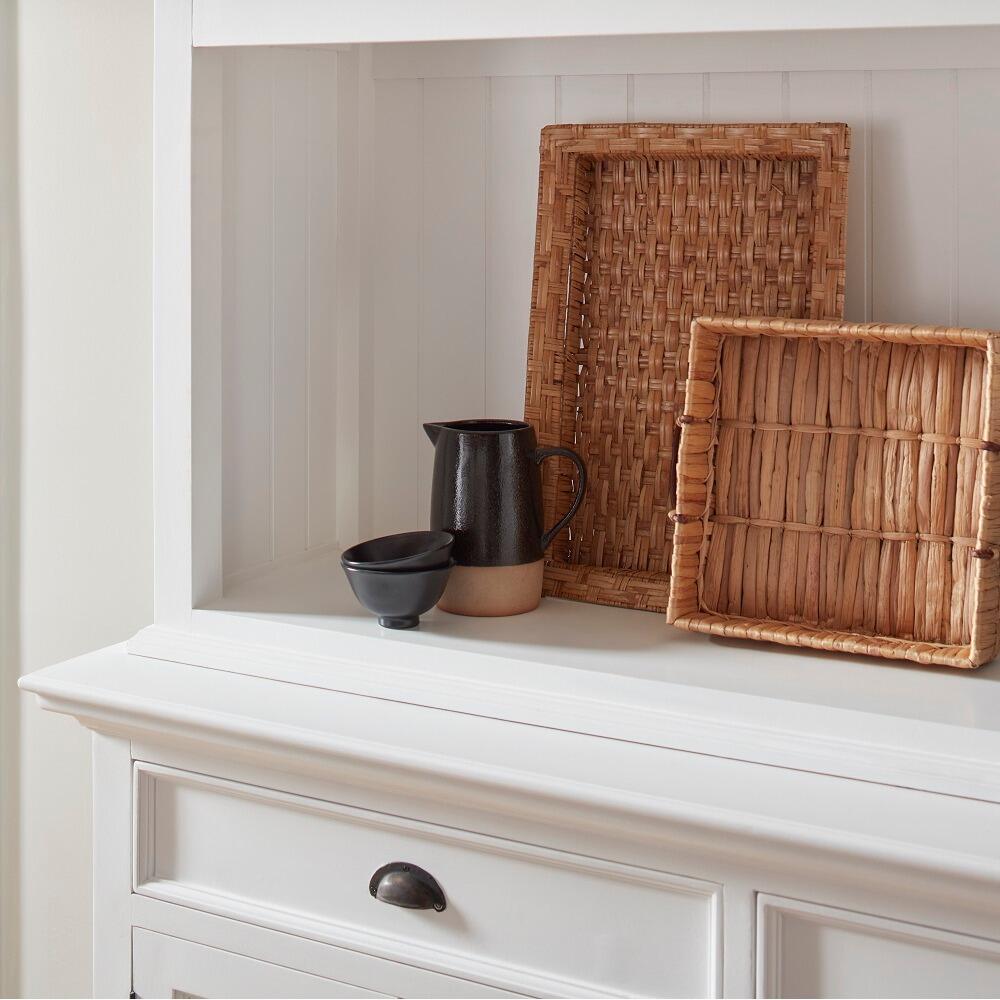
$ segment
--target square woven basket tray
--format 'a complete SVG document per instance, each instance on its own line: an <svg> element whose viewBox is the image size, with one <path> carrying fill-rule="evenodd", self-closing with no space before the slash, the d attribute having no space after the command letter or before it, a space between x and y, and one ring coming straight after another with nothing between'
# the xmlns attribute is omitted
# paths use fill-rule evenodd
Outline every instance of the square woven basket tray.
<svg viewBox="0 0 1000 1000"><path fill-rule="evenodd" d="M977 667L997 654L1000 619L1000 392L997 366L1000 335L969 329L766 319L700 318L693 323L688 388L678 455L678 501L668 621L686 630L959 667Z"/></svg>
<svg viewBox="0 0 1000 1000"><path fill-rule="evenodd" d="M556 539L546 566L545 593L559 597L663 612L667 605L673 527L668 515L675 503L675 420L683 405L687 341L692 319L703 314L842 317L849 134L846 124L781 124L720 125L626 124L549 126L541 134L538 213L528 356L525 418L536 427L541 445L572 447L584 458L589 480L585 499L568 532ZM572 465L559 461L544 465L543 491L546 523L552 525L569 506L574 490Z"/></svg>

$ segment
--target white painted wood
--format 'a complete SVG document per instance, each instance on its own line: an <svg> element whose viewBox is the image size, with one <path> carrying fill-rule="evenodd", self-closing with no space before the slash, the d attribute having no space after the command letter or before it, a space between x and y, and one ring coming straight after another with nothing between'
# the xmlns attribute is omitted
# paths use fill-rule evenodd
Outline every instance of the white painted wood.
<svg viewBox="0 0 1000 1000"><path fill-rule="evenodd" d="M1000 708L989 682L1000 670L997 663L974 674L903 667L892 669L877 659L834 657L806 650L777 650L764 644L706 642L694 634L664 627L659 616L547 599L531 616L487 621L430 612L414 632L386 633L356 604L333 553L244 583L214 609L195 613L197 635L157 629L141 633L129 645L133 652L302 683L595 734L826 772L1000 801L998 723Z"/></svg>
<svg viewBox="0 0 1000 1000"><path fill-rule="evenodd" d="M307 383L307 548L313 548L336 541L337 493L336 402L339 390L336 329L336 282L339 269L337 225L338 203L338 146L337 53L311 49L305 56L308 68L307 131L308 205L306 219L308 245L307 274L307 352L303 362Z"/></svg>
<svg viewBox="0 0 1000 1000"><path fill-rule="evenodd" d="M197 944L183 939L136 928L133 932L133 990L140 997L165 997L188 996L202 998L222 998L236 996L251 998L291 997L344 998L385 996L383 994Z"/></svg>
<svg viewBox="0 0 1000 1000"><path fill-rule="evenodd" d="M870 137L873 175L872 244L872 317L874 321L955 324L958 316L955 199L956 162L955 121L956 81L953 71L910 72L872 72L871 123Z"/></svg>
<svg viewBox="0 0 1000 1000"><path fill-rule="evenodd" d="M337 81L337 223L336 308L337 391L335 433L337 458L336 497L337 535L346 539L358 539L362 502L360 427L360 374L361 370L360 313L361 226L368 221L361 218L359 168L359 52L338 54Z"/></svg>
<svg viewBox="0 0 1000 1000"><path fill-rule="evenodd" d="M723 898L723 940L729 944L723 948L724 962L721 974L724 985L723 997L754 997L754 953L752 945L755 938L756 922L756 894L752 874L741 872L725 879Z"/></svg>
<svg viewBox="0 0 1000 1000"><path fill-rule="evenodd" d="M733 122L750 121L777 121L788 120L787 109L782 106L782 75L774 72L745 73L731 72L712 72L708 76L704 114L707 121Z"/></svg>
<svg viewBox="0 0 1000 1000"><path fill-rule="evenodd" d="M195 493L197 538L206 538L197 602L204 602L219 584L212 549L212 530L222 535L222 574L230 583L275 561L294 557L336 541L338 510L348 525L356 522L359 491L357 473L359 411L357 394L358 254L337 245L357 240L357 209L346 211L338 232L338 206L355 204L357 144L348 124L357 118L357 86L349 82L357 60L323 50L263 49L220 53L212 61L216 93L206 89L199 118L215 115L214 130L198 129L195 138L196 165L212 166L221 131L222 173L212 180L222 227L217 243L198 243L202 254L217 253L197 276L206 322L197 335L196 414L205 414L205 435L196 437L202 458ZM196 207L199 231L216 224L208 189ZM221 479L222 499L213 498L214 474ZM221 444L213 430L212 419L222 419ZM219 350L222 355L221 377L211 368ZM345 465L338 496L337 455ZM218 306L221 333L211 326ZM341 182L351 187L351 197L340 190Z"/></svg>
<svg viewBox="0 0 1000 1000"><path fill-rule="evenodd" d="M994 329L1000 327L1000 284L997 280L995 263L997 234L993 210L1000 202L1000 175L995 168L1000 152L1000 131L997 127L997 108L1000 101L1000 70L960 70L957 80L957 198L953 210L957 212L957 252L958 298L957 323Z"/></svg>
<svg viewBox="0 0 1000 1000"><path fill-rule="evenodd" d="M227 164L227 182L233 189L228 243L232 262L232 308L223 335L223 559L226 576L272 561L274 554L274 362L275 358L274 269L274 50L256 49L237 52L232 62L232 154Z"/></svg>
<svg viewBox="0 0 1000 1000"><path fill-rule="evenodd" d="M556 83L553 77L499 77L489 80L488 156L486 179L487 202L486 277L487 284L485 413L495 417L519 419L523 416L524 386L530 307L538 180L538 154L540 129L555 120Z"/></svg>
<svg viewBox="0 0 1000 1000"><path fill-rule="evenodd" d="M273 239L272 424L273 558L281 558L307 549L309 437L308 433L309 303L309 251L308 220L310 215L309 180L309 63L297 51L285 49L273 53Z"/></svg>
<svg viewBox="0 0 1000 1000"><path fill-rule="evenodd" d="M600 830L618 841L650 841L698 850L698 855L762 862L780 872L799 864L855 891L930 892L940 904L995 908L1000 872L1000 812L995 804L693 754L504 722L377 699L364 699L306 686L131 657L119 646L22 678L21 687L39 694L44 707L73 714L89 725L154 735L204 755L209 744L228 757L254 755L281 771L334 774L342 782L511 817L517 816L575 831Z"/></svg>
<svg viewBox="0 0 1000 1000"><path fill-rule="evenodd" d="M609 9L596 0L556 0L540 6L527 0L513 0L501 6L469 5L453 0L431 0L416 10L405 0L382 0L377 5L355 1L332 7L323 0L195 0L194 44L201 45L332 43L477 38L643 33L733 32L802 29L899 27L998 24L997 10L986 0L959 0L944 7L932 0L915 0L904 7L845 0L831 9L779 0L761 8L749 8L735 0L721 0L708 8L695 5L649 3L645 0L626 0Z"/></svg>
<svg viewBox="0 0 1000 1000"><path fill-rule="evenodd" d="M425 418L481 412L515 414L520 410L534 206L535 133L549 119L609 121L624 118L847 118L855 128L847 306L849 317L898 319L904 307L915 317L909 265L895 249L904 244L921 284L921 317L952 319L960 307L957 258L988 262L981 231L969 230L967 247L958 247L957 193L943 241L921 208L940 173L937 165L923 171L919 196L893 180L914 158L898 143L920 146L925 102L912 100L906 77L880 69L881 91L865 71L524 75L453 77L456 66L475 70L477 53L488 68L524 71L542 59L555 68L575 58L606 66L631 50L651 61L650 39L549 40L525 58L523 45L503 42L405 45L374 53L371 68L378 78L418 70L429 78L369 80L369 64L355 51L287 50L231 51L230 105L252 105L274 63L306 79L306 113L291 103L288 119L276 104L271 127L256 115L258 163L308 175L306 263L291 221L282 221L268 250L268 229L289 213L239 193L239 157L230 151L223 213L259 238L230 233L231 256L244 246L251 263L223 264L223 313L226 330L240 332L225 357L223 420L229 429L223 459L222 533L229 539L224 573L232 585L277 559L372 533L411 528L425 523L431 454L418 427ZM880 33L878 48L864 32L828 37L823 65L896 62L928 60L921 33ZM761 61L794 66L801 38L771 34L742 39ZM961 28L945 47L956 60L977 58L980 33ZM241 313L262 314L273 297L270 355ZM195 510L211 510L211 420L206 419L206 496L196 488ZM279 129L308 131L307 169L292 142L270 142ZM213 566L211 515L198 523L198 558ZM728 35L698 41L705 59L727 60ZM380 192L366 216L375 224L360 226L364 190ZM868 139L878 129L884 164L877 172ZM921 86L953 74L907 69ZM657 57L660 69L672 69L674 52L666 43ZM971 127L968 141L988 145L988 130ZM969 278L968 295L982 295L990 283ZM358 111L366 86L372 95L370 115ZM935 259L950 240L948 268ZM369 124L373 143L357 141ZM272 175L269 184L278 198L282 187ZM303 309L310 328L302 345ZM272 292L263 274L269 256ZM262 67L247 75L248 57ZM305 417L299 388L306 381Z"/></svg>
<svg viewBox="0 0 1000 1000"><path fill-rule="evenodd" d="M359 208L357 304L359 350L358 385L359 416L358 439L358 490L358 532L363 537L374 537L374 507L375 376L373 352L375 339L374 298L380 285L373 270L373 248L379 236L371 226L378 195L374 182L374 148L377 125L375 116L376 96L372 70L373 45L361 45L357 53L357 190L355 195Z"/></svg>
<svg viewBox="0 0 1000 1000"><path fill-rule="evenodd" d="M633 76L632 119L639 122L649 121L701 122L705 120L705 106L706 80L702 73L662 73L658 74L641 74Z"/></svg>
<svg viewBox="0 0 1000 1000"><path fill-rule="evenodd" d="M795 72L787 75L788 102L787 117L793 121L844 121L851 127L850 173L848 194L847 269L845 300L845 318L857 322L871 322L871 247L872 173L869 136L870 126L870 74L860 71L845 72Z"/></svg>
<svg viewBox="0 0 1000 1000"><path fill-rule="evenodd" d="M131 809L132 801L132 763L128 739L95 732L92 737L93 797L93 888L94 892L93 995L97 997L123 997L128 995L131 983L129 894L131 887L130 861L132 849Z"/></svg>
<svg viewBox="0 0 1000 1000"><path fill-rule="evenodd" d="M420 351L418 361L419 422L484 416L486 309L485 286L485 245L486 83L483 79L425 80L423 86L423 185L421 243ZM429 524L430 480L434 453L426 440L420 447L419 488L414 528Z"/></svg>
<svg viewBox="0 0 1000 1000"><path fill-rule="evenodd" d="M154 807L154 815L140 816L139 868L156 874L136 886L136 891L306 936L321 935L332 942L388 958L408 959L440 972L486 979L488 984L531 994L715 996L718 933L717 888L708 883L441 828L142 764L138 782L152 782L156 791L137 799ZM443 886L450 905L443 913L403 911L374 901L366 890L371 873L389 860L408 860L430 871ZM267 859L278 842L294 843L297 848L283 859L280 879L273 878ZM337 857L336 871L322 877L329 857ZM153 845L156 860L141 857L145 845ZM152 824L154 836L142 836L143 825Z"/></svg>
<svg viewBox="0 0 1000 1000"><path fill-rule="evenodd" d="M312 976L351 984L355 987L392 996L420 998L453 998L509 996L514 995L479 983L445 976L423 969L381 959L314 941L219 917L205 912L135 894L132 898L133 923L136 927L147 928L172 937L196 941L210 948L295 970ZM297 992L290 990L278 995L299 996ZM231 987L225 995L235 995L237 991Z"/></svg>
<svg viewBox="0 0 1000 1000"><path fill-rule="evenodd" d="M594 123L624 121L628 119L628 77L624 75L579 75L558 78L556 121L570 123Z"/></svg>
<svg viewBox="0 0 1000 1000"><path fill-rule="evenodd" d="M747 995L753 888L928 926L947 913L948 934L987 935L998 919L1000 811L992 804L551 731L228 673L128 657L120 649L86 657L27 678L23 686L40 694L45 707L73 713L87 725L140 736L138 755L172 763L139 763L134 851L140 896L133 898L133 924L268 961L383 992L407 995L450 995L401 988L384 967L366 979L338 971L354 949L377 951L387 928L372 926L357 897L343 895L343 872L376 860L362 855L370 848L394 853L413 847L440 878L461 922L456 940L432 941L408 927L406 937L420 953L404 957L394 943L386 953L416 964L463 971L469 979L498 984L496 956L458 947L481 934L477 907L493 885L522 901L543 886L551 895L516 913L518 921L546 920L538 941L567 926L551 909L568 904L583 912L642 892L674 894L692 883L655 873L680 870L725 886L723 915L728 956L721 966L717 944L711 968L728 995ZM582 992L541 987L544 965L520 977L522 993ZM640 992L618 975L601 993ZM295 844L276 868L274 844ZM523 877L524 866L545 868L545 878ZM111 845L122 871L130 852ZM119 801L115 814L128 816L128 801ZM959 968L959 984L976 981ZM602 883L609 878L619 886L610 894ZM868 948L849 939L847 951ZM369 807L343 805L361 797ZM639 933L651 932L648 914ZM474 877L476 893L463 894Z"/></svg>
<svg viewBox="0 0 1000 1000"><path fill-rule="evenodd" d="M220 598L223 592L222 520L223 516L222 463L222 375L223 277L224 137L224 70L228 52L207 50L197 53L192 66L192 224L191 421L197 432L192 438L192 531L191 546L193 599L197 604Z"/></svg>
<svg viewBox="0 0 1000 1000"><path fill-rule="evenodd" d="M374 188L380 195L374 200L372 225L377 235L372 245L373 288L394 288L393 295L373 293L373 530L375 535L412 529L420 523L415 518L421 486L419 469L430 446L419 424L420 402L419 363L422 334L421 295L422 291L423 161L423 83L418 80L380 81L375 85L374 110L378 124L374 136Z"/></svg>
<svg viewBox="0 0 1000 1000"><path fill-rule="evenodd" d="M154 613L157 621L181 626L188 620L192 603L191 511L192 468L191 385L191 326L192 304L191 263L191 5L184 0L158 0L154 6L154 244L153 285L155 365L154 380L154 459L156 470L154 517Z"/></svg>
<svg viewBox="0 0 1000 1000"><path fill-rule="evenodd" d="M985 28L862 30L826 32L740 33L672 35L632 35L589 37L518 38L515 42L504 40L472 40L374 46L374 72L377 79L471 76L626 74L680 74L720 72L810 72L825 71L975 68L997 68L1000 61L997 45L1000 32L995 26Z"/></svg>
<svg viewBox="0 0 1000 1000"><path fill-rule="evenodd" d="M862 913L761 894L758 898L757 952L758 962L757 997L935 997L944 996L993 997L1000 991L1000 942Z"/></svg>

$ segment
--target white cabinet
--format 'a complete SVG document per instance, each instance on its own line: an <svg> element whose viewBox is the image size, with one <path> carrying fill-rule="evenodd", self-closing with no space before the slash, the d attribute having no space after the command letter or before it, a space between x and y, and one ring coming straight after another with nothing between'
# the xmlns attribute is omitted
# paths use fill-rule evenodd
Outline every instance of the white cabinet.
<svg viewBox="0 0 1000 1000"><path fill-rule="evenodd" d="M133 933L132 955L133 969L133 992L140 998L223 998L237 996L249 998L288 997L331 998L381 997L385 994L286 968L136 927Z"/></svg>
<svg viewBox="0 0 1000 1000"><path fill-rule="evenodd" d="M786 996L1000 994L1000 663L969 675L682 634L652 614L548 600L532 615L487 621L429 612L418 631L389 635L356 605L339 570L339 551L362 536L423 526L432 456L419 428L424 419L520 415L530 299L539 127L558 120L847 120L853 129L847 313L853 319L1000 325L1000 285L993 276L999 213L1000 24L990 3L912 4L890 15L859 1L818 12L805 5L671 4L412 4L388 0L155 0L156 622L128 642L23 679L47 709L70 714L95 731L95 990L99 995L496 996ZM369 896L371 873L393 860L420 865L440 881L449 904L442 913L394 908Z"/></svg>
<svg viewBox="0 0 1000 1000"><path fill-rule="evenodd" d="M1000 941L952 933L941 929L810 903L761 895L758 901L758 950L757 995L763 997L938 997L942 996L993 997L1000 988Z"/></svg>
<svg viewBox="0 0 1000 1000"><path fill-rule="evenodd" d="M172 769L140 763L137 769L137 893L293 933L302 933L346 947L472 979L485 978L515 992L535 995L705 997L717 995L722 887L703 880L535 846ZM373 899L368 886L374 872L392 862L410 862L430 872L444 890L446 909L408 910Z"/></svg>

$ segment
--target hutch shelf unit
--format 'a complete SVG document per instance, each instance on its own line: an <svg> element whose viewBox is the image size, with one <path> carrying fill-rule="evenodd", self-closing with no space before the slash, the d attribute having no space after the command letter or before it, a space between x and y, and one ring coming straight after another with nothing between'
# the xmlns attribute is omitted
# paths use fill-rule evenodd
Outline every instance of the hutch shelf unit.
<svg viewBox="0 0 1000 1000"><path fill-rule="evenodd" d="M93 729L96 996L993 996L1000 992L1000 663L968 673L702 636L669 628L662 614L549 599L522 618L477 620L430 612L412 633L385 633L353 600L338 566L339 550L364 537L427 526L431 454L422 421L522 415L541 127L558 122L844 121L852 127L846 319L993 328L1000 322L996 232L1000 231L1000 12L989 2L832 5L644 2L459 3L443 0L155 0L156 621L127 642L29 675L21 687ZM444 911L393 907L368 891L374 872L395 861L424 869L440 884Z"/></svg>

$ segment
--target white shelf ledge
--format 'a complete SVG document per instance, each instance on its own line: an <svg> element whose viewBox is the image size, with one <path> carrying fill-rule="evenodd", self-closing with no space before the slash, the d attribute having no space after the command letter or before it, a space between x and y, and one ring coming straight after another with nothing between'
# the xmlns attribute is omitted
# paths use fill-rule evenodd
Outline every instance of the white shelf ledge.
<svg viewBox="0 0 1000 1000"><path fill-rule="evenodd" d="M629 741L1000 801L1000 662L974 672L930 668L746 642L712 639L672 629L659 615L548 599L532 614L506 619L470 619L431 611L416 631L385 631L353 600L334 551L245 580L214 605L193 612L191 630L151 627L130 642L129 652L322 688Z"/></svg>
<svg viewBox="0 0 1000 1000"><path fill-rule="evenodd" d="M19 687L38 696L43 708L76 716L86 726L145 740L203 752L208 748L308 775L329 776L370 789L412 792L468 810L475 808L652 842L665 842L747 862L748 853L780 867L805 848L809 865L823 864L827 872L894 887L931 877L936 898L992 906L1000 877L996 848L1000 816L995 806L980 801L938 796L644 746L492 721L132 656L118 645L22 677Z"/></svg>
<svg viewBox="0 0 1000 1000"><path fill-rule="evenodd" d="M843 0L836 4L804 4L799 0L776 0L767 4L750 5L736 0L716 0L712 3L687 3L676 0L629 0L611 5L599 0L552 0L541 4L527 0L509 0L502 4L471 3L463 0L311 0L193 0L193 44L200 46L239 45L319 44L639 34L670 34L989 25L1000 23L1000 9L989 0L955 0L947 4L934 0L911 0L907 3L872 3L865 0Z"/></svg>

